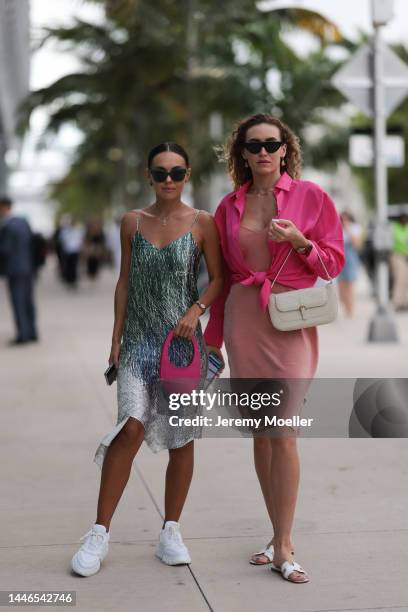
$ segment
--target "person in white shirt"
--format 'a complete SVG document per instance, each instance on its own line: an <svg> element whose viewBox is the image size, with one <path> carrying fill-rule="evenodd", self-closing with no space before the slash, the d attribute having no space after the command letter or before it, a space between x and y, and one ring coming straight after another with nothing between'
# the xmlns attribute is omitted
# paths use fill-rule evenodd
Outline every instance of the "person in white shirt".
<svg viewBox="0 0 408 612"><path fill-rule="evenodd" d="M78 266L79 258L82 247L84 235L84 231L74 220L70 220L70 222L61 229L60 238L61 245L65 262L64 267L64 279L68 286L73 287L77 287L78 275Z"/></svg>
<svg viewBox="0 0 408 612"><path fill-rule="evenodd" d="M117 273L119 273L120 269L121 259L121 251L120 230L121 218L117 217L110 227L108 227L106 235L107 245L111 253L114 266Z"/></svg>

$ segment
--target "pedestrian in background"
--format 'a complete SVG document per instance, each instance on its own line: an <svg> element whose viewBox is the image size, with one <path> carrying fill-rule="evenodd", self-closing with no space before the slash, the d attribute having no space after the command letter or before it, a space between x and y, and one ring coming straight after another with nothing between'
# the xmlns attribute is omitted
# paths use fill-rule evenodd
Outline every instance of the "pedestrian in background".
<svg viewBox="0 0 408 612"><path fill-rule="evenodd" d="M360 250L359 255L371 284L371 294L375 299L376 293L376 281L375 264L376 256L375 258L374 239L375 223L374 219L370 219L366 228L365 234L362 246Z"/></svg>
<svg viewBox="0 0 408 612"><path fill-rule="evenodd" d="M57 269L58 275L61 281L65 282L65 266L64 253L61 241L61 232L66 222L67 217L64 214L56 223L55 230L52 237L51 242L54 251L57 258Z"/></svg>
<svg viewBox="0 0 408 612"><path fill-rule="evenodd" d="M20 345L38 340L36 324L36 315L34 301L34 286L33 235L27 220L12 214L12 200L5 196L0 196L0 254L2 275L6 277L16 330L16 337L10 341L8 345Z"/></svg>
<svg viewBox="0 0 408 612"><path fill-rule="evenodd" d="M77 222L70 217L61 229L59 236L62 251L64 279L68 286L72 288L76 288L78 279L78 269L79 259L83 243L84 232Z"/></svg>
<svg viewBox="0 0 408 612"><path fill-rule="evenodd" d="M120 273L121 255L120 226L121 226L121 217L117 216L107 230L106 237L107 248L109 249L111 256L111 260L116 272Z"/></svg>
<svg viewBox="0 0 408 612"><path fill-rule="evenodd" d="M91 219L87 225L84 241L83 254L86 260L86 266L87 276L92 279L96 279L99 274L101 264L105 258L106 248L106 238L102 221L99 219Z"/></svg>
<svg viewBox="0 0 408 612"><path fill-rule="evenodd" d="M408 309L408 216L405 212L396 221L392 222L393 246L393 251L391 255L391 264L393 279L392 301L395 309L399 311Z"/></svg>
<svg viewBox="0 0 408 612"><path fill-rule="evenodd" d="M354 311L354 284L358 277L360 266L360 258L359 253L362 243L362 231L361 227L356 221L351 212L347 211L343 211L340 216L343 228L345 259L345 264L343 269L338 278L339 286L339 294L340 300L344 308L347 318L352 318Z"/></svg>

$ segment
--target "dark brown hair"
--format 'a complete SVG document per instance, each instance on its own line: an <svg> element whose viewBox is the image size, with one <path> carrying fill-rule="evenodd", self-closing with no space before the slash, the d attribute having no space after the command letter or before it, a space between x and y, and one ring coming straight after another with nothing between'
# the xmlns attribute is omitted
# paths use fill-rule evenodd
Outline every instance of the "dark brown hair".
<svg viewBox="0 0 408 612"><path fill-rule="evenodd" d="M148 157L148 167L150 170L154 157L160 153L165 152L172 152L176 153L182 157L185 161L187 167L189 167L189 158L187 153L184 148L180 145L174 142L165 142L156 146L149 152Z"/></svg>
<svg viewBox="0 0 408 612"><path fill-rule="evenodd" d="M357 222L353 214L348 210L344 210L340 213L340 217L343 218L345 217L349 221L353 223Z"/></svg>
<svg viewBox="0 0 408 612"><path fill-rule="evenodd" d="M13 203L11 199L7 196L0 195L0 205L4 206L10 209Z"/></svg>
<svg viewBox="0 0 408 612"><path fill-rule="evenodd" d="M279 128L282 141L286 144L287 148L286 154L284 158L284 163L281 167L281 172L285 171L294 179L300 178L302 164L301 149L298 137L294 133L287 125L278 118L267 113L258 113L244 119L238 123L224 148L224 158L227 163L228 171L236 189L252 178L252 172L250 168L245 166L245 161L242 156L242 152L246 138L246 132L250 127L264 123L274 125Z"/></svg>

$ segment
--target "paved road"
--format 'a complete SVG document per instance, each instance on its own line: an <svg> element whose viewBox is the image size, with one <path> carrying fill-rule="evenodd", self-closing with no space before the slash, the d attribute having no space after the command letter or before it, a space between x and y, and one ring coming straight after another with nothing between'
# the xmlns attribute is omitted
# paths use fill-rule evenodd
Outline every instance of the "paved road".
<svg viewBox="0 0 408 612"><path fill-rule="evenodd" d="M0 589L76 590L78 612L115 610L120 607L124 612L188 611L245 612L252 610L275 610L279 612L408 611L407 563L408 537L407 508L408 447L405 439L300 439L302 476L295 531L296 557L313 578L308 585L291 585L266 568L251 567L246 559L268 541L268 522L252 465L251 442L247 439L205 439L197 442L195 477L182 520L183 534L194 560L190 567L167 568L153 556L162 518L164 473L167 453L153 454L144 446L133 465L132 476L112 522L110 551L99 574L87 579L75 576L69 569L70 558L79 545L78 540L94 523L100 471L92 459L99 440L112 428L116 418L115 389L106 387L103 378L111 334L114 279L107 270L94 286L85 281L76 295L57 284L53 270L48 268L38 286L41 344L11 349L4 346L12 328L4 284L0 283L0 367L1 385L0 470L1 478ZM360 284L356 320L340 320L320 330L320 377L407 376L408 316L398 315L401 344L367 345L365 338L372 307L364 281Z"/></svg>

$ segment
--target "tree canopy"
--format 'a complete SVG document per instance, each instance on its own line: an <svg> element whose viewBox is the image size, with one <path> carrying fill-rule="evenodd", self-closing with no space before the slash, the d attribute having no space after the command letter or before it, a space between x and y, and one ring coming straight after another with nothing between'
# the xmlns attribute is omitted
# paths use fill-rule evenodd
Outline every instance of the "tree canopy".
<svg viewBox="0 0 408 612"><path fill-rule="evenodd" d="M21 109L20 131L27 129L32 111L39 107L47 107L49 119L45 135L55 134L66 122L75 125L83 135L66 176L53 187L53 194L63 209L101 211L112 206L132 207L144 196L146 187L143 175L147 152L158 142L173 140L185 146L190 153L193 169L193 186L196 193L218 164L214 149L222 143L235 122L250 113L270 111L281 117L301 137L309 126L330 126L326 110L339 108L344 98L330 85L330 78L339 65L326 51L329 45L338 45L350 50L354 45L342 38L336 26L316 13L302 10L280 10L265 14L258 11L254 0L224 0L222 4L207 0L158 0L153 3L146 0L86 0L105 4L106 18L101 25L78 19L70 26L45 29L41 44L55 40L66 51L73 52L80 60L82 70L62 77L47 87L31 92ZM327 167L346 155L347 130L326 130L326 138L322 140L323 151L302 139L305 162ZM285 35L297 29L307 31L317 42L316 49L304 56L298 56Z"/></svg>

